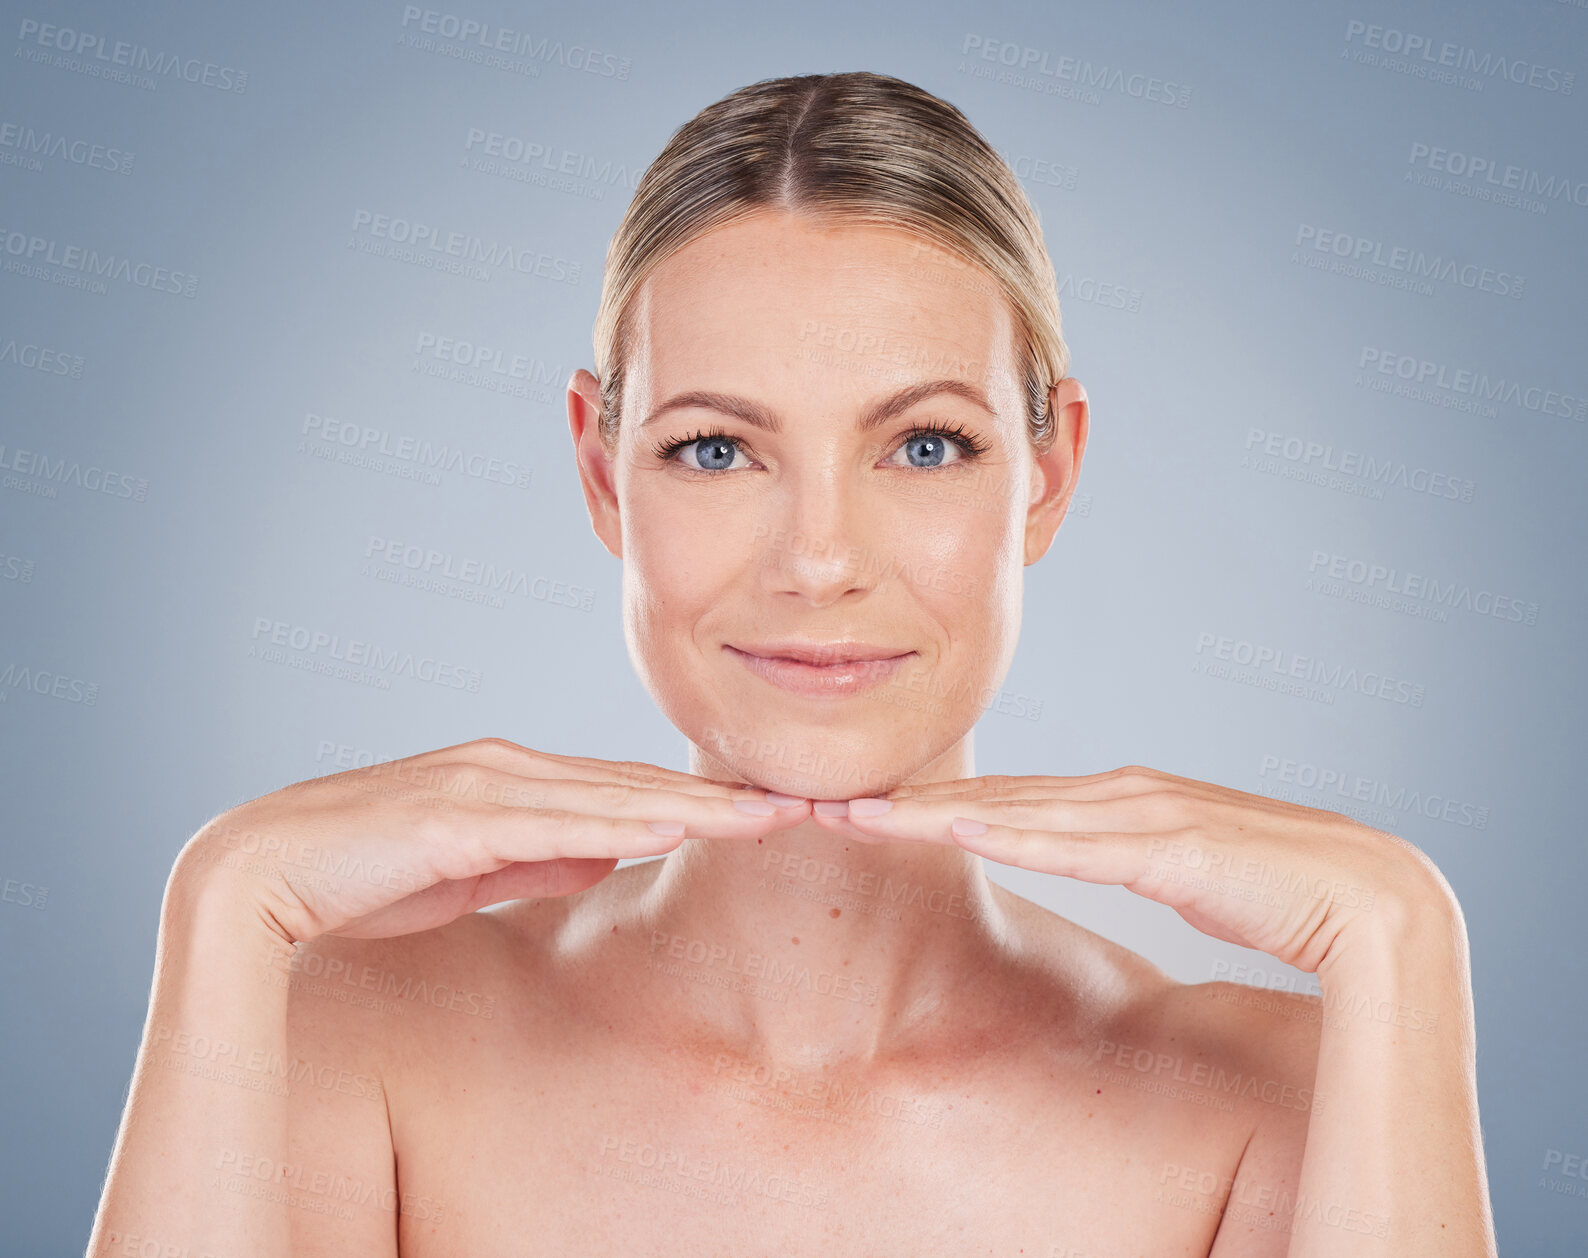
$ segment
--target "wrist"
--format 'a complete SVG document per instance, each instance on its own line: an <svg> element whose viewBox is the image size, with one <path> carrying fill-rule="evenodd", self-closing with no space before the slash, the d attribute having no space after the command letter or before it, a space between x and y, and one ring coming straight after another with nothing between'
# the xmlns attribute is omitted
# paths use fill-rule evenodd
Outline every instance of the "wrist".
<svg viewBox="0 0 1588 1258"><path fill-rule="evenodd" d="M1382 836L1393 844L1373 881L1374 893L1368 907L1357 912L1341 929L1318 972L1356 963L1355 959L1393 955L1410 960L1425 954L1430 947L1436 956L1451 952L1464 960L1466 953L1466 934L1463 914L1453 890L1435 864L1418 848L1395 835Z"/></svg>
<svg viewBox="0 0 1588 1258"><path fill-rule="evenodd" d="M1327 1026L1400 1038L1406 1044L1433 1048L1436 1042L1470 1045L1474 1020L1465 921L1453 896L1435 887L1419 898L1404 894L1384 897L1339 935L1318 971ZM1424 1032L1428 1039L1420 1035L1405 1036L1406 1031Z"/></svg>
<svg viewBox="0 0 1588 1258"><path fill-rule="evenodd" d="M1318 970L1320 981L1341 980L1348 976L1466 968L1468 952L1464 919L1454 900L1435 895L1418 899L1380 895L1370 910L1360 915L1338 934Z"/></svg>
<svg viewBox="0 0 1588 1258"><path fill-rule="evenodd" d="M268 867L256 869L210 847L191 841L178 856L167 883L161 914L161 934L197 935L223 949L239 945L256 951L267 946L292 949L298 941L284 924L276 903L279 898Z"/></svg>
<svg viewBox="0 0 1588 1258"><path fill-rule="evenodd" d="M265 1059L285 1032L290 983L276 978L288 975L296 950L263 914L252 887L233 872L187 862L183 853L168 879L159 922L154 984L144 1042L166 1067L185 1074L203 1074L211 1067Z"/></svg>

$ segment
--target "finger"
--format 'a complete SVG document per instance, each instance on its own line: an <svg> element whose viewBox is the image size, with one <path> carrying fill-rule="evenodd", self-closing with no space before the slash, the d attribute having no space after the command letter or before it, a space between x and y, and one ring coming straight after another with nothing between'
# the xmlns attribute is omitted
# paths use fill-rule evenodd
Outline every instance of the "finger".
<svg viewBox="0 0 1588 1258"><path fill-rule="evenodd" d="M509 863L549 861L567 859L631 859L663 855L680 846L687 834L661 834L643 820L590 815L555 809L502 808L472 817L468 826L470 851L466 859L469 876L497 871Z"/></svg>
<svg viewBox="0 0 1588 1258"><path fill-rule="evenodd" d="M505 788L514 788L521 801L529 806L620 818L683 822L688 838L739 837L761 834L800 823L810 815L810 802L802 799L785 806L769 802L762 791L751 789L727 797L608 781L593 781L569 778L534 779L499 773L490 777ZM511 800L503 800L505 806L518 806Z"/></svg>
<svg viewBox="0 0 1588 1258"><path fill-rule="evenodd" d="M956 817L1011 827L1060 833L1073 832L1095 833L1114 832L1147 836L1178 828L1188 822L1187 801L1173 792L1161 790L1091 800L1044 797L989 799L979 796L848 801L849 821L864 832L900 841L953 842L949 827Z"/></svg>
<svg viewBox="0 0 1588 1258"><path fill-rule="evenodd" d="M483 875L479 879L467 911L471 912L503 901L567 896L585 890L601 881L616 868L617 859L609 857L597 859L559 859L547 861L517 862Z"/></svg>
<svg viewBox="0 0 1588 1258"><path fill-rule="evenodd" d="M1003 864L1104 885L1119 885L1137 889L1151 874L1146 842L1140 833L1078 832L1057 833L989 823L982 832L975 834L960 833L965 827L953 826L952 841L966 850Z"/></svg>
<svg viewBox="0 0 1588 1258"><path fill-rule="evenodd" d="M959 782L936 783L917 787L899 787L881 798L919 800L983 799L992 801L1055 798L1086 800L1127 797L1154 789L1148 784L1106 779L1087 781L1072 779L1032 777L989 785L982 779L966 779Z"/></svg>
<svg viewBox="0 0 1588 1258"><path fill-rule="evenodd" d="M1049 797L1082 800L1128 797L1162 789L1182 780L1152 773L1137 773L1127 768L1092 775L1071 777L995 775L898 787L885 795L889 799L942 799L949 798L1026 799Z"/></svg>
<svg viewBox="0 0 1588 1258"><path fill-rule="evenodd" d="M596 760L586 763L570 762L548 770L548 775L591 781L619 781L633 785L664 787L709 798L729 797L749 791L764 793L763 789L745 782L720 782L636 762L613 763Z"/></svg>
<svg viewBox="0 0 1588 1258"><path fill-rule="evenodd" d="M644 762L607 760L561 755L529 748L498 739L482 739L456 747L461 754L451 758L471 760L507 771L533 777L550 776L575 778L588 781L619 781L634 785L655 785L716 798L755 789L744 783L723 783Z"/></svg>
<svg viewBox="0 0 1588 1258"><path fill-rule="evenodd" d="M748 790L732 798L704 796L686 792L631 785L618 781L588 781L580 779L527 777L466 762L450 762L418 767L405 777L408 785L455 803L489 808L556 810L598 816L681 823L689 837L751 837L796 824L809 816L807 800L781 806L768 802L760 791Z"/></svg>
<svg viewBox="0 0 1588 1258"><path fill-rule="evenodd" d="M816 803L844 805L845 801L811 801L812 812L811 816L820 828L836 837L867 845L875 845L895 841L886 837L868 833L859 829L850 823L846 814L830 815L814 811Z"/></svg>

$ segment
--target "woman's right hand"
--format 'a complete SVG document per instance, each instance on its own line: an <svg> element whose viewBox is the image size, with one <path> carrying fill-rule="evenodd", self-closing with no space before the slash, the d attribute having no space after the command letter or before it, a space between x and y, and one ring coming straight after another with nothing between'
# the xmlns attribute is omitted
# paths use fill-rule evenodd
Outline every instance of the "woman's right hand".
<svg viewBox="0 0 1588 1258"><path fill-rule="evenodd" d="M487 905L510 899L568 895L597 884L623 859L665 854L690 837L752 839L808 818L809 800L773 807L759 788L721 783L647 764L558 756L491 737L384 763L299 782L221 813L193 836L177 858L171 879L201 888L214 878L241 877L247 902L290 945L328 934L357 938L390 937L436 928Z"/></svg>

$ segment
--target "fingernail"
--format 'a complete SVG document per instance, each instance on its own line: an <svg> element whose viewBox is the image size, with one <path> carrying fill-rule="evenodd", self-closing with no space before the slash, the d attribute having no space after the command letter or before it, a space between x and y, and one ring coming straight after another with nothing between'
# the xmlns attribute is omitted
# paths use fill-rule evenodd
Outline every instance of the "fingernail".
<svg viewBox="0 0 1588 1258"><path fill-rule="evenodd" d="M873 798L862 798L848 801L848 811L851 816L866 817L878 816L887 812L892 808L892 800Z"/></svg>
<svg viewBox="0 0 1588 1258"><path fill-rule="evenodd" d="M848 817L848 804L844 801L819 800L813 802L813 810L816 815L831 818Z"/></svg>
<svg viewBox="0 0 1588 1258"><path fill-rule="evenodd" d="M799 797L768 791L765 794L768 801L780 807L786 807L804 803L806 797Z"/></svg>
<svg viewBox="0 0 1588 1258"><path fill-rule="evenodd" d="M776 808L770 803L763 800L749 799L737 799L733 801L735 809L747 814L757 816L769 816L775 814Z"/></svg>
<svg viewBox="0 0 1588 1258"><path fill-rule="evenodd" d="M677 837L684 834L684 823L675 821L654 821L648 823L648 828L657 834L672 837Z"/></svg>
<svg viewBox="0 0 1588 1258"><path fill-rule="evenodd" d="M951 831L955 836L971 837L985 833L989 827L984 823L977 820L965 818L955 818L951 824Z"/></svg>

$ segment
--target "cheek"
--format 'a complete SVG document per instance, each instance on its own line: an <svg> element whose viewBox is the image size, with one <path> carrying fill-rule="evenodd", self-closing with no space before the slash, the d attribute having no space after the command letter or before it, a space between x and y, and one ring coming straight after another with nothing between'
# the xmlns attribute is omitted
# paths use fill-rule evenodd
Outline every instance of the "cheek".
<svg viewBox="0 0 1588 1258"><path fill-rule="evenodd" d="M744 566L753 524L744 512L730 513L706 507L687 489L670 491L660 482L633 487L621 504L623 527L623 581L631 615L646 629L685 633L719 602L724 589Z"/></svg>
<svg viewBox="0 0 1588 1258"><path fill-rule="evenodd" d="M958 493L944 492L927 511L912 512L903 534L908 538L902 550L918 601L950 632L955 643L980 652L1003 640L1019 620L1023 550L1019 529L1005 492L979 494L968 488Z"/></svg>

